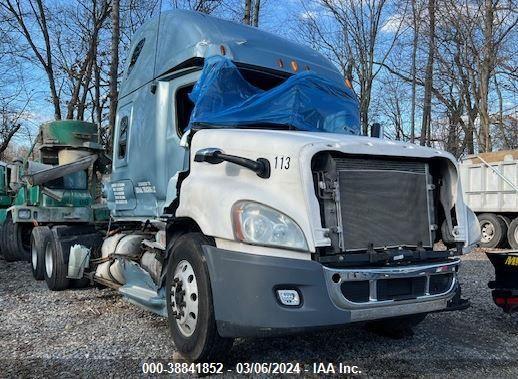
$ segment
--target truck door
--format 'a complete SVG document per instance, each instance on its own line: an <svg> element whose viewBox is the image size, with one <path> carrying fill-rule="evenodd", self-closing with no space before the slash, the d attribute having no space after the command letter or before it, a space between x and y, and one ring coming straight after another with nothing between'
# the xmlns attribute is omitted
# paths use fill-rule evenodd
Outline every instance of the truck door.
<svg viewBox="0 0 518 379"><path fill-rule="evenodd" d="M108 193L108 199L109 203L113 204L116 211L133 210L136 206L136 201L133 183L128 177L128 152L130 140L130 132L133 119L133 102L129 102L120 106L117 115L113 149L114 153L112 180L109 184Z"/></svg>
<svg viewBox="0 0 518 379"><path fill-rule="evenodd" d="M168 206L176 196L176 178L177 173L188 169L189 153L187 149L180 146L180 142L181 138L189 124L189 119L194 105L190 100L188 96L201 73L200 69L188 69L185 73L180 76L176 76L171 80L161 82L159 86L161 91L167 94L167 113L163 116L162 120L156 120L164 123L161 128L160 138L163 142L164 154L169 159L157 159L157 173L156 177L159 178L157 189L157 194L162 201L161 206ZM157 147L161 143L157 141Z"/></svg>

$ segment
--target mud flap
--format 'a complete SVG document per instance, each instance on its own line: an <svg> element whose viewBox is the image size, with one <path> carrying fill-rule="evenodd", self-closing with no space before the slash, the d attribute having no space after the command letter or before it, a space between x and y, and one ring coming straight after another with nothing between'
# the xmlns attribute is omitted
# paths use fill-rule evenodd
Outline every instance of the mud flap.
<svg viewBox="0 0 518 379"><path fill-rule="evenodd" d="M457 285L456 290L454 297L450 300L448 301L447 306L446 308L436 311L430 313L436 313L452 311L457 311L464 310L470 307L471 307L471 302L467 299L463 299L461 295L461 289L460 285Z"/></svg>
<svg viewBox="0 0 518 379"><path fill-rule="evenodd" d="M486 253L495 270L495 280L488 283L488 287L492 290L492 295L494 303L501 308L507 313L518 312L518 251L512 251L510 252L490 252Z"/></svg>
<svg viewBox="0 0 518 379"><path fill-rule="evenodd" d="M82 225L75 226L57 226L53 228L53 232L58 243L57 246L61 249L64 262L68 267L71 248L75 245L79 245L83 246L91 251L91 258L94 258L98 255L100 255L100 249L102 245L103 239L102 235L97 231L96 231L94 227Z"/></svg>

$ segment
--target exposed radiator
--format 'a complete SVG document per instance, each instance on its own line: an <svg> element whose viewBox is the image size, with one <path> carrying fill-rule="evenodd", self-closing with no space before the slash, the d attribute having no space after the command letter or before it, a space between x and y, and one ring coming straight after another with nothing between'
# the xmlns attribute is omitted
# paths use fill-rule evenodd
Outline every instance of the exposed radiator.
<svg viewBox="0 0 518 379"><path fill-rule="evenodd" d="M412 248L419 247L433 247L433 229L434 220L432 180L427 163L422 161L387 159L354 158L334 155L330 158L332 164L326 163L319 177L328 180L333 177L335 195L332 198L321 196L325 203L324 212L328 226L333 226L332 218L336 220L336 228L339 232L337 240L339 248L334 251L350 252L399 247ZM332 211L329 207L336 208L336 214Z"/></svg>

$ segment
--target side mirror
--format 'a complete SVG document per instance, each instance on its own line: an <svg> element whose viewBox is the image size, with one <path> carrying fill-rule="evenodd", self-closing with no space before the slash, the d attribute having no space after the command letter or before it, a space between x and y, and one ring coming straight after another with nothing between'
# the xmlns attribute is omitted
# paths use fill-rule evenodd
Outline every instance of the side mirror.
<svg viewBox="0 0 518 379"><path fill-rule="evenodd" d="M219 154L223 154L221 150L216 148L205 148L207 149L203 149L196 152L194 159L195 162L206 162L212 164L218 164L224 161L223 160L222 158L218 157Z"/></svg>
<svg viewBox="0 0 518 379"><path fill-rule="evenodd" d="M376 138L383 138L383 127L378 123L373 123L371 126L371 137Z"/></svg>
<svg viewBox="0 0 518 379"><path fill-rule="evenodd" d="M212 164L218 164L224 161L232 163L249 169L257 174L261 178L265 179L270 177L271 170L269 161L264 158L259 158L255 161L247 158L225 154L219 148L206 148L196 152L194 159L195 162L206 162Z"/></svg>

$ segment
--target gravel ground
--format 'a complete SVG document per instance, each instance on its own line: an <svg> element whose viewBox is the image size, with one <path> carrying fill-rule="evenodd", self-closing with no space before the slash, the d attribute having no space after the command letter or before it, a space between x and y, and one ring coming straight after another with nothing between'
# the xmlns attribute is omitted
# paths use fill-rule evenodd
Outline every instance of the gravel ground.
<svg viewBox="0 0 518 379"><path fill-rule="evenodd" d="M166 320L126 302L114 290L93 288L60 292L48 291L44 282L37 282L32 279L29 265L25 263L10 263L0 260L0 377L21 376L25 377L122 376L140 376L142 362L159 360L171 362L181 360L168 335ZM493 305L487 283L493 276L492 266L482 252L475 252L464 257L460 276L464 297L471 299L472 307L466 311L429 315L425 321L416 328L414 336L396 340L374 334L360 325L350 325L340 329L304 335L266 339L240 339L236 341L225 364L225 370L235 368L236 362L298 362L313 373L313 362L341 363L359 366L363 374L370 376L463 376L518 377L518 315L509 316Z"/></svg>

